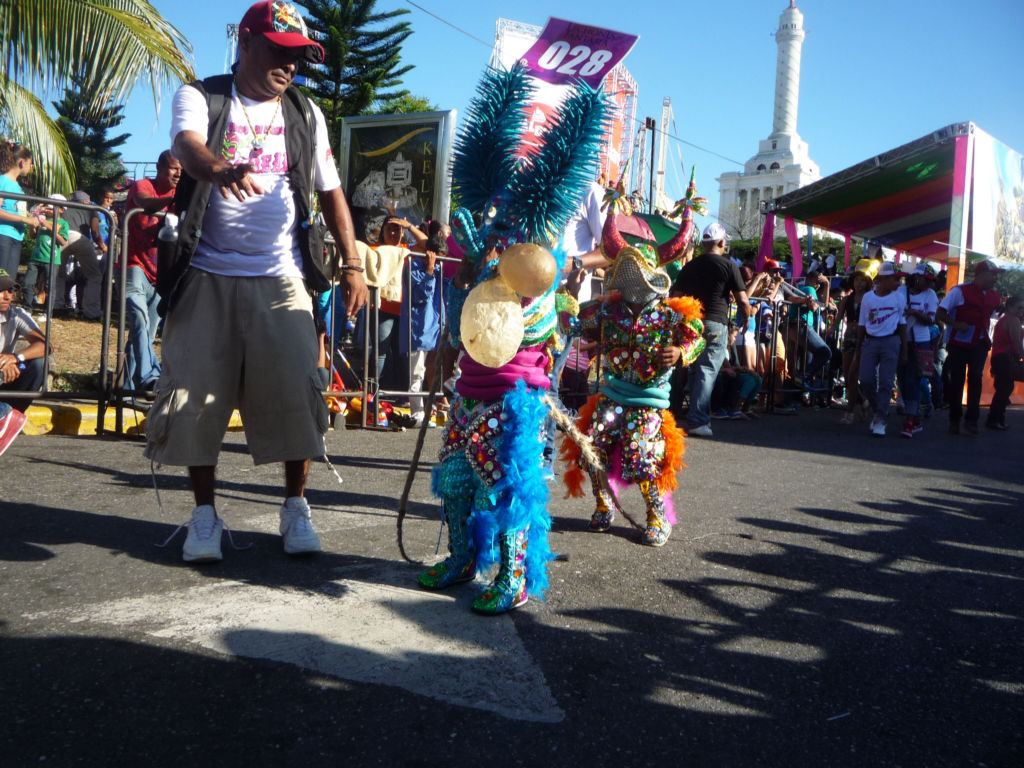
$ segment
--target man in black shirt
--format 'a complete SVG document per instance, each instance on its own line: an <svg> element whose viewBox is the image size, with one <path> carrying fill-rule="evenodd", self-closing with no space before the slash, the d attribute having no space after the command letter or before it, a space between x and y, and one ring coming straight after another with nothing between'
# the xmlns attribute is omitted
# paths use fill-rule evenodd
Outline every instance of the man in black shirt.
<svg viewBox="0 0 1024 768"><path fill-rule="evenodd" d="M728 350L728 329L731 300L735 300L738 306L738 322L740 328L746 328L750 309L746 288L737 266L724 255L727 237L724 227L718 223L713 223L704 229L701 242L703 253L684 266L677 277L672 290L674 296L690 296L699 300L704 308L704 334L706 341L705 351L689 368L689 408L686 431L690 436L713 437L710 422L710 400L713 387Z"/></svg>

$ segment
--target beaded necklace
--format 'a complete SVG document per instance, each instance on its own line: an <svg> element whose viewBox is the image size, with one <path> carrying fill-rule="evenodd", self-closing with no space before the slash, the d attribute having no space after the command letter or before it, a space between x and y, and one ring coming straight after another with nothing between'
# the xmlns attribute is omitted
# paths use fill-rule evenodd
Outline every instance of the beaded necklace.
<svg viewBox="0 0 1024 768"><path fill-rule="evenodd" d="M261 139L249 115L240 93L239 94L239 101L253 137L253 145L250 157L257 157L261 155L263 151L264 145L269 136L271 129L276 121L280 112L282 97L279 95L276 100L277 104L275 111ZM237 80L236 78L235 87L237 92Z"/></svg>

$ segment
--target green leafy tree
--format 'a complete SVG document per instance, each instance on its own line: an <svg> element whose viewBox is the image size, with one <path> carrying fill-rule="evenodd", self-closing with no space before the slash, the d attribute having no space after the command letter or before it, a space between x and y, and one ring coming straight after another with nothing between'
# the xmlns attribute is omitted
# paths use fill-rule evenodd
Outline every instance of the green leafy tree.
<svg viewBox="0 0 1024 768"><path fill-rule="evenodd" d="M405 114L421 112L436 112L439 108L436 104L432 104L426 97L405 94L382 102L378 102L366 113L375 115L392 114Z"/></svg>
<svg viewBox="0 0 1024 768"><path fill-rule="evenodd" d="M103 184L117 185L126 175L121 159L121 154L113 149L124 143L131 135L126 133L111 137L107 135L108 130L115 128L123 121L123 107L112 105L96 108L84 91L85 85L79 77L72 79L73 86L65 89L64 99L53 104L59 116L57 123L64 136L74 161L76 187L92 194Z"/></svg>
<svg viewBox="0 0 1024 768"><path fill-rule="evenodd" d="M412 69L412 65L400 66L401 44L413 33L409 21L392 21L409 13L408 8L375 13L376 0L306 0L304 4L307 11L306 24L324 47L325 61L320 65L310 66L306 72L308 92L312 95L325 115L332 149L337 154L339 150L342 117L367 113L375 103L384 102L409 95L407 91L399 89L402 76Z"/></svg>
<svg viewBox="0 0 1024 768"><path fill-rule="evenodd" d="M174 27L164 20L147 0L0 0L0 132L27 145L33 152L38 174L38 187L45 192L69 192L73 187L74 160L57 122L48 115L39 94L58 93L79 75L94 108L124 103L136 85L145 81L153 90L155 107L159 108L161 88L194 79L189 41Z"/></svg>

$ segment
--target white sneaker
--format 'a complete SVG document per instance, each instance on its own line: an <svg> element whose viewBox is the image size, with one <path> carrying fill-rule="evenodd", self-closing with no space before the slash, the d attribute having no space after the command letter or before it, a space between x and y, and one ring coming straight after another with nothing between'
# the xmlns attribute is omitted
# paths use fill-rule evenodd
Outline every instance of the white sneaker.
<svg viewBox="0 0 1024 768"><path fill-rule="evenodd" d="M709 424L704 424L699 426L687 429L685 433L689 436L712 438L713 436L713 432Z"/></svg>
<svg viewBox="0 0 1024 768"><path fill-rule="evenodd" d="M319 539L311 524L310 509L304 497L289 497L280 510L280 529L283 539L284 551L289 554L299 554L321 552L321 545Z"/></svg>
<svg viewBox="0 0 1024 768"><path fill-rule="evenodd" d="M882 419L878 417L872 420L870 428L871 432L874 436L883 437L885 436L886 428L886 422Z"/></svg>
<svg viewBox="0 0 1024 768"><path fill-rule="evenodd" d="M210 505L200 505L193 510L191 520L187 523L188 531L183 548L183 560L189 562L214 562L222 560L221 542L223 523L216 515L214 507Z"/></svg>

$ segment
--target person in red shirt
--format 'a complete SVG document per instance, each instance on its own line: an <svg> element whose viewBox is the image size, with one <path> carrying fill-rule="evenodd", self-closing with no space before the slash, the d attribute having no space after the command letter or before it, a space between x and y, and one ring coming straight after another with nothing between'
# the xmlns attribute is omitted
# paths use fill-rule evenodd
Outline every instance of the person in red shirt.
<svg viewBox="0 0 1024 768"><path fill-rule="evenodd" d="M962 415L964 431L977 436L984 365L991 345L989 328L992 316L1003 299L994 285L1002 270L988 259L975 264L973 281L954 286L942 301L936 313L936 320L949 328L949 335L945 365L949 378L949 386L946 391L949 405L949 430L951 434L959 434ZM967 399L966 410L961 406L965 382L967 386Z"/></svg>
<svg viewBox="0 0 1024 768"><path fill-rule="evenodd" d="M170 212L176 187L181 174L181 163L166 149L158 158L156 179L143 178L131 186L127 199L126 210L143 209L129 220L127 256L127 273L125 297L128 326L128 337L126 349L126 388L153 393L160 374L160 366L153 348L158 322L157 306L160 298L155 288L157 265L157 235L164 219L156 214Z"/></svg>

